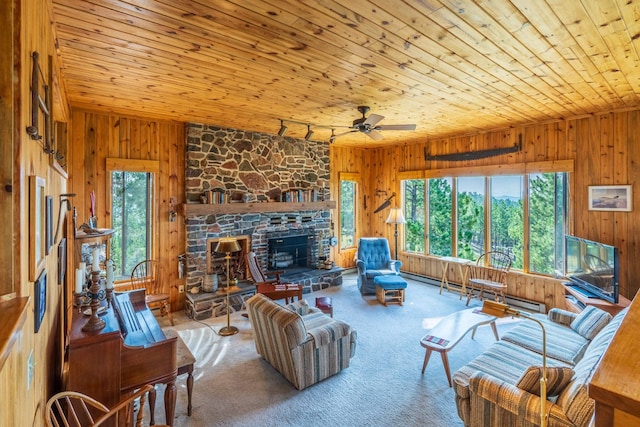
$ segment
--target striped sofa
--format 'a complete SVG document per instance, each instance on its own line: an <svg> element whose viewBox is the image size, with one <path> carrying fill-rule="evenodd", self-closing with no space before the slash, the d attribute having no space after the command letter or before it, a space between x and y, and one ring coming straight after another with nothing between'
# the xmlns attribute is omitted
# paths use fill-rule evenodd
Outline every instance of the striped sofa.
<svg viewBox="0 0 640 427"><path fill-rule="evenodd" d="M286 306L282 306L261 294L256 294L246 301L249 317L254 333L255 343L257 352L295 387L301 390L339 372L349 366L350 359L355 353L357 332L344 322L331 318L315 308L307 306L304 300Z"/></svg>
<svg viewBox="0 0 640 427"><path fill-rule="evenodd" d="M520 324L504 335L501 340L493 344L483 353L459 369L453 376L455 398L458 412L466 427L531 427L540 425L540 409L539 382L542 359L542 335L540 326L534 322L523 320ZM545 325L547 341L547 398L548 427L560 426L585 427L590 424L594 411L594 401L588 397L588 384L599 362L625 315L626 309L614 317L599 309L590 306L578 314L559 309L551 309L547 315L533 315Z"/></svg>

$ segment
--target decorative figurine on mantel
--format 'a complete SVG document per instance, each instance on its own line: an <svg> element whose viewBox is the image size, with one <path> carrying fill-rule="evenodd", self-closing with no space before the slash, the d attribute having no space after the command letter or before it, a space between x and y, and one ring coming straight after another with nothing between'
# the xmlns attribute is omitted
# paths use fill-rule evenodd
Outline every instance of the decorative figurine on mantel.
<svg viewBox="0 0 640 427"><path fill-rule="evenodd" d="M90 228L95 229L97 228L97 220L95 208L95 192L91 190L90 197L90 216L88 220L88 224Z"/></svg>

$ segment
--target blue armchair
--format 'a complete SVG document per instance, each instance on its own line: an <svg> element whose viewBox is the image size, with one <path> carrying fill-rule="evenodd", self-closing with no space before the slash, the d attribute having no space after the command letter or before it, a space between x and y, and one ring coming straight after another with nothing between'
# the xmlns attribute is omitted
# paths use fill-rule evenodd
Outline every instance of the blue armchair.
<svg viewBox="0 0 640 427"><path fill-rule="evenodd" d="M375 289L374 278L379 275L400 274L401 261L391 259L389 244L387 238L360 238L358 244L356 266L358 271L357 282L358 287L362 295L368 295L375 294Z"/></svg>

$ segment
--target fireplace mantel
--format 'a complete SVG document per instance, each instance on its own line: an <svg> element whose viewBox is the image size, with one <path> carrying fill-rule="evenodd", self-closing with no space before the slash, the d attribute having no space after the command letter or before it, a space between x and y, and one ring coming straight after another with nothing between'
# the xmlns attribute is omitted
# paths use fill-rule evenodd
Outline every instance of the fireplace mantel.
<svg viewBox="0 0 640 427"><path fill-rule="evenodd" d="M185 217L200 216L212 214L234 214L253 213L276 212L292 212L314 210L327 210L336 208L336 201L321 201L319 202L275 202L253 203L204 204L196 203L182 204L182 210Z"/></svg>

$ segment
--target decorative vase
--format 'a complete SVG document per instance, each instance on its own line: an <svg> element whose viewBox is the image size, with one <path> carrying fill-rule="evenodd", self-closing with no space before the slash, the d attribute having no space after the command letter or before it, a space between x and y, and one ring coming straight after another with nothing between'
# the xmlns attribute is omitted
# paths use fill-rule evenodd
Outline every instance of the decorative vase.
<svg viewBox="0 0 640 427"><path fill-rule="evenodd" d="M212 293L217 291L218 287L218 278L217 274L212 274L208 275L204 275L203 281L202 288L203 292L208 292Z"/></svg>

